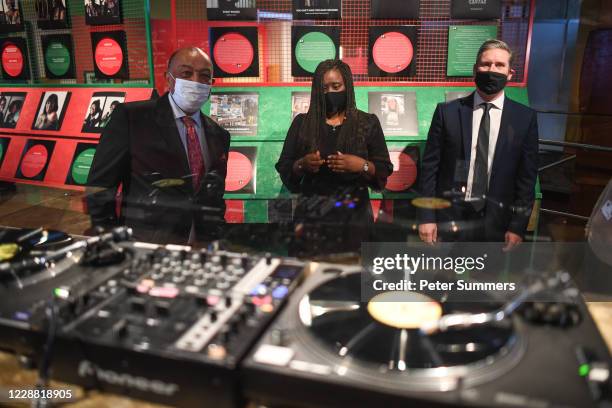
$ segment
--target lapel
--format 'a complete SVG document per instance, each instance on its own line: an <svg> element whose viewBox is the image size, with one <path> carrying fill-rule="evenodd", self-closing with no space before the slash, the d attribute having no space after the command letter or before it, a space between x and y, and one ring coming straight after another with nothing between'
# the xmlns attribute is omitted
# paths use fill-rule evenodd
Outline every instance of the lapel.
<svg viewBox="0 0 612 408"><path fill-rule="evenodd" d="M467 177L471 155L472 127L472 121L474 98L474 92L466 97L462 98L459 105L461 128L461 134L464 152L465 164L465 173Z"/></svg>
<svg viewBox="0 0 612 408"><path fill-rule="evenodd" d="M184 147L180 139L178 128L177 128L173 112L168 99L169 97L167 93L158 99L155 109L155 119L160 131L162 138L165 142L168 148L168 156L178 160L178 165L180 168L180 174L185 175L190 174L190 169ZM186 183L186 185L191 185L191 183Z"/></svg>
<svg viewBox="0 0 612 408"><path fill-rule="evenodd" d="M497 141L491 169L491 174L489 180L490 185L492 185L491 181L500 165L503 160L510 139L514 137L512 130L509 125L513 122L511 118L512 112L512 102L506 95L504 102Z"/></svg>

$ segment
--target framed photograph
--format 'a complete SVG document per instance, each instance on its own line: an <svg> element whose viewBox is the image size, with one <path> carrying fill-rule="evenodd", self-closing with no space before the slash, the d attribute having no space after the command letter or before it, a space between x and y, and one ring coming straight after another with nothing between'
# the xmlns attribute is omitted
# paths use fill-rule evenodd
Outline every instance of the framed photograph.
<svg viewBox="0 0 612 408"><path fill-rule="evenodd" d="M85 185L87 182L88 176L98 144L92 143L78 143L74 152L66 179L66 184L73 185Z"/></svg>
<svg viewBox="0 0 612 408"><path fill-rule="evenodd" d="M257 15L256 0L206 0L207 16L208 20L212 21L217 20L257 20Z"/></svg>
<svg viewBox="0 0 612 408"><path fill-rule="evenodd" d="M325 60L339 57L340 33L340 27L316 26L292 26L292 76L297 77L312 77L319 63Z"/></svg>
<svg viewBox="0 0 612 408"><path fill-rule="evenodd" d="M256 27L212 27L210 30L211 55L214 68L215 77L223 78L226 77L259 77L258 31Z"/></svg>
<svg viewBox="0 0 612 408"><path fill-rule="evenodd" d="M368 75L372 77L401 77L412 76L416 74L417 41L417 30L416 26L372 26L369 30L369 46L368 69Z"/></svg>
<svg viewBox="0 0 612 408"><path fill-rule="evenodd" d="M58 29L69 27L68 12L66 0L34 0L34 5L37 18L37 24L40 29Z"/></svg>
<svg viewBox="0 0 612 408"><path fill-rule="evenodd" d="M36 116L32 125L32 129L37 130L49 130L56 131L60 129L70 99L71 93L64 91L55 91L51 92L44 92L41 97L37 110Z"/></svg>
<svg viewBox="0 0 612 408"><path fill-rule="evenodd" d="M49 35L41 37L45 67L45 73L47 78L58 79L71 79L76 77L72 39L69 34L60 34L58 35Z"/></svg>
<svg viewBox="0 0 612 408"><path fill-rule="evenodd" d="M368 102L369 112L377 115L380 121L385 136L418 136L418 124L416 104L416 92L394 92L368 92Z"/></svg>
<svg viewBox="0 0 612 408"><path fill-rule="evenodd" d="M0 33L20 32L24 30L23 15L20 0L0 0Z"/></svg>
<svg viewBox="0 0 612 408"><path fill-rule="evenodd" d="M210 117L226 130L233 136L256 136L258 123L258 93L244 92L224 92L226 93L211 94Z"/></svg>
<svg viewBox="0 0 612 408"><path fill-rule="evenodd" d="M393 0L371 0L371 19L390 19L394 20L401 19L419 19L419 14L420 0L405 0L401 1Z"/></svg>
<svg viewBox="0 0 612 408"><path fill-rule="evenodd" d="M7 80L24 81L30 78L28 63L28 56L26 43L24 38L16 37L0 39L0 66L2 73L2 79Z"/></svg>
<svg viewBox="0 0 612 408"><path fill-rule="evenodd" d="M292 110L292 120L299 114L304 114L308 112L310 103L310 96L311 98L310 92L303 92L300 91L296 92L292 92L292 98L291 102Z"/></svg>
<svg viewBox="0 0 612 408"><path fill-rule="evenodd" d="M89 25L104 25L121 24L122 20L121 6L122 0L84 0L85 16L85 22Z"/></svg>
<svg viewBox="0 0 612 408"><path fill-rule="evenodd" d="M296 20L332 19L341 19L342 4L342 0L292 0L292 5L293 19Z"/></svg>
<svg viewBox="0 0 612 408"><path fill-rule="evenodd" d="M82 132L89 133L98 133L102 132L106 125L110 120L112 114L115 108L125 100L125 92L97 92L92 95L86 115L83 122Z"/></svg>
<svg viewBox="0 0 612 408"><path fill-rule="evenodd" d="M226 193L256 194L256 170L257 148L253 146L240 146L238 147L230 147L228 158L227 173L225 184L225 189Z"/></svg>
<svg viewBox="0 0 612 408"><path fill-rule="evenodd" d="M30 139L27 142L23 150L19 165L15 177L18 178L40 181L44 180L48 166L52 156L56 142L51 140L44 140Z"/></svg>
<svg viewBox="0 0 612 408"><path fill-rule="evenodd" d="M23 92L2 92L0 95L0 128L8 128L15 129L21 113L27 93Z"/></svg>
<svg viewBox="0 0 612 408"><path fill-rule="evenodd" d="M126 41L126 35L124 31L111 31L109 32L92 32L91 34L95 73L97 78L124 79L129 79L128 63Z"/></svg>

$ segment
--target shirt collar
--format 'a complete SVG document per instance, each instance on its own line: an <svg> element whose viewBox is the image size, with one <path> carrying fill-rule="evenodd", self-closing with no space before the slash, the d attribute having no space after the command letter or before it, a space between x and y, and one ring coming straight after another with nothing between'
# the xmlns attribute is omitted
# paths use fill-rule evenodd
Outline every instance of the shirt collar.
<svg viewBox="0 0 612 408"><path fill-rule="evenodd" d="M175 120L179 120L183 117L188 115L181 110L175 102L172 97L171 93L168 93L168 97L174 116ZM199 128L202 124L201 121L201 117L200 112L196 112L192 115L189 115L195 122Z"/></svg>
<svg viewBox="0 0 612 408"><path fill-rule="evenodd" d="M496 98L489 102L487 103L491 103L494 107L498 109L503 110L503 107L505 99L505 93L503 90L500 95ZM486 102L482 98L479 94L479 93L475 91L474 94L474 104L473 108L476 109L482 104Z"/></svg>

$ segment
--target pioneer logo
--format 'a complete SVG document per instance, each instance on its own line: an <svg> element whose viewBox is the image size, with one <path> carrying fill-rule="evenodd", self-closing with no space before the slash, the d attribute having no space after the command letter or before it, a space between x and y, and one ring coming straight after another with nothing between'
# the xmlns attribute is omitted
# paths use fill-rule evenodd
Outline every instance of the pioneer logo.
<svg viewBox="0 0 612 408"><path fill-rule="evenodd" d="M114 371L101 368L88 360L83 360L79 363L78 374L82 378L94 376L99 380L109 384L131 388L146 392L150 392L166 396L172 396L178 391L179 387L177 384L163 382L163 381L136 376L125 373L118 373Z"/></svg>

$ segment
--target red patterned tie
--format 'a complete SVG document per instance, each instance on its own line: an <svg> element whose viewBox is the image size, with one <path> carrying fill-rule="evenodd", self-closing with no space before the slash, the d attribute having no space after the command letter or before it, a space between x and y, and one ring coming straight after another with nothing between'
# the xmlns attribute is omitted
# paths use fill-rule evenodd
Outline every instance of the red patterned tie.
<svg viewBox="0 0 612 408"><path fill-rule="evenodd" d="M192 181L195 190L198 190L203 172L204 172L204 161L200 144L196 128L196 122L190 117L184 115L181 119L186 127L188 159L191 172L193 175Z"/></svg>

